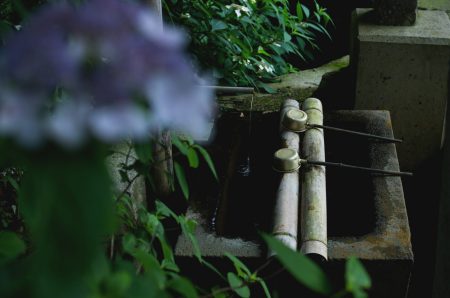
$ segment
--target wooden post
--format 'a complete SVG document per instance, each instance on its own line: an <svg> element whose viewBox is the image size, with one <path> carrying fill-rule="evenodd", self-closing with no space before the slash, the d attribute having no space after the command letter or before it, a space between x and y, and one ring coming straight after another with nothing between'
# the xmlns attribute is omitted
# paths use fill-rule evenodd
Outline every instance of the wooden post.
<svg viewBox="0 0 450 298"><path fill-rule="evenodd" d="M153 9L156 14L160 19L161 25L161 27L163 22L162 11L162 4L161 0L148 0L148 2L149 6Z"/></svg>
<svg viewBox="0 0 450 298"><path fill-rule="evenodd" d="M152 148L153 160L151 171L153 179L154 191L158 198L163 198L169 196L173 191L173 170L172 147L170 132L166 131L161 131L154 139Z"/></svg>
<svg viewBox="0 0 450 298"><path fill-rule="evenodd" d="M173 170L172 147L170 132L166 131L161 131L155 139L153 146L153 166L151 170L151 173L154 180L154 190L156 195L161 198L167 197L173 190ZM149 0L149 4L154 10L160 20L161 26L161 30L163 30L162 5L161 0Z"/></svg>
<svg viewBox="0 0 450 298"><path fill-rule="evenodd" d="M300 250L305 254L315 254L327 259L327 222L326 199L326 188L325 167L314 165L302 167L302 189L301 212L301 246ZM323 129L319 128L310 128L304 133L302 152L301 158L320 161L325 161L324 138ZM321 101L315 98L308 98L302 103L303 110L307 113L310 124L322 125L323 121L322 106Z"/></svg>
<svg viewBox="0 0 450 298"><path fill-rule="evenodd" d="M298 215L299 187L299 176L298 172L282 174L279 186L276 195L276 199L274 211L273 227L272 232L275 237L293 250L297 249ZM300 141L299 134L291 131L284 130L281 125L281 120L284 114L291 108L299 108L299 104L296 100L288 99L282 105L280 115L280 124L282 147L296 150L298 153ZM273 251L268 254L273 256Z"/></svg>

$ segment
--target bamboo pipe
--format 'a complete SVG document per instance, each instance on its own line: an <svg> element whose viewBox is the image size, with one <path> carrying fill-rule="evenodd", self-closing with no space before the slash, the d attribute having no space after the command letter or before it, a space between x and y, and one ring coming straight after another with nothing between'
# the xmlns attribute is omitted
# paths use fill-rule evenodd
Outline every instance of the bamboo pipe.
<svg viewBox="0 0 450 298"><path fill-rule="evenodd" d="M297 248L298 220L299 188L299 176L298 172L294 172L290 173L285 173L281 174L281 180L276 195L276 199L274 211L273 226L272 232L275 237L287 246L294 250L298 249ZM300 143L300 138L297 133L282 129L280 124L282 147L285 148L289 148L298 152ZM283 102L280 113L280 119L282 119L285 112L290 109L299 107L299 104L296 100L288 99ZM269 252L270 256L274 254L273 252Z"/></svg>
<svg viewBox="0 0 450 298"><path fill-rule="evenodd" d="M300 251L305 254L319 255L326 260L328 258L327 243L327 220L326 197L326 189L325 166L315 166L306 168L302 173L301 223L301 244ZM323 129L319 128L309 129L304 133L302 151L302 156L308 159L319 161L325 161L325 149ZM321 101L315 98L309 98L304 101L302 106L308 117L309 123L313 124L322 125L323 121L322 105Z"/></svg>

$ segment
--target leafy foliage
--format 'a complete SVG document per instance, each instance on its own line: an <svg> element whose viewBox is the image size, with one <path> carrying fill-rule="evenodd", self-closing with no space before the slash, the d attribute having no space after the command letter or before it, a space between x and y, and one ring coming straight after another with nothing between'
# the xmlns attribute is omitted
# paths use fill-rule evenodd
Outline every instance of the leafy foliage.
<svg viewBox="0 0 450 298"><path fill-rule="evenodd" d="M278 240L271 236L262 233L262 236L269 248L274 252L276 257L291 274L302 284L314 291L327 296L333 294L333 289L331 284L327 277L320 267L307 257L300 253L293 251ZM354 298L367 298L368 296L365 290L371 289L371 279L361 262L356 257L351 257L346 262L346 267L345 278L346 284L345 288L332 296L333 298L345 297L349 294L352 294Z"/></svg>
<svg viewBox="0 0 450 298"><path fill-rule="evenodd" d="M332 293L332 287L325 274L321 269L321 268L308 258L300 253L295 252L290 249L274 238L264 235L262 236L270 248L275 252L277 257L289 272L300 282L311 289L321 294L328 295Z"/></svg>
<svg viewBox="0 0 450 298"><path fill-rule="evenodd" d="M315 39L318 34L328 34L325 28L330 19L325 9L316 3L313 11L298 2L295 15L289 12L289 0L241 0L237 1L223 0L216 1L208 0L164 0L165 10L168 19L176 24L184 26L188 31L190 36L190 49L197 63L209 71L212 67L214 77L224 84L234 85L251 85L272 91L264 82L270 81L276 76L293 71L294 67L285 60L286 55L291 54L297 55L304 59L312 59L312 52L316 48Z"/></svg>
<svg viewBox="0 0 450 298"><path fill-rule="evenodd" d="M25 252L26 248L25 243L14 233L7 231L0 231L0 265L1 265L8 261L17 257Z"/></svg>
<svg viewBox="0 0 450 298"><path fill-rule="evenodd" d="M356 257L352 257L347 260L345 278L346 276L346 290L351 293L352 293L355 298L364 298L369 297L365 291L365 290L370 288L372 284L371 279L360 261Z"/></svg>
<svg viewBox="0 0 450 298"><path fill-rule="evenodd" d="M152 158L153 142L131 143L125 161L117 171L126 187L118 193L112 193L112 184L104 162L107 150L105 144L92 140L83 147L71 150L48 144L38 150L20 150L0 140L1 167L13 165L22 167L19 175L1 172L2 190L8 188L15 197L6 204L3 195L0 207L2 227L19 233L0 231L0 297L93 297L97 298L116 297L185 297L192 298L202 296L227 297L232 294L249 298L255 285L261 288L266 297L271 297L265 278L259 274L262 267L252 271L241 260L230 254L225 255L234 266L234 271L227 272L226 277L203 258L195 234L197 223L192 219L173 211L161 201L151 197L152 205L148 206L130 193L129 188L139 177L145 177L151 186L152 178L149 170L155 162ZM217 78L232 84L250 84L265 88L264 82L276 75L290 71L294 68L283 59L286 54L294 53L308 59L311 55L309 50L315 47L314 36L318 33L327 34L324 25L330 20L325 11L317 3L313 11L298 3L295 16L287 10L288 0L240 1L209 1L166 0L168 13L174 22L186 25L191 31L193 52L202 64L215 67L214 73ZM306 257L288 249L268 236L264 236L269 246L285 266L298 280L319 293L329 294L333 291L322 270ZM183 274L176 260L169 235L174 229L191 241L196 260L217 275L221 288L201 289ZM177 185L181 191L175 194L189 198L189 181L183 163L195 169L204 161L217 180L218 176L208 151L188 137L172 133L172 140L180 155L176 157L174 165ZM0 4L0 38L26 18L29 11L47 0L24 1L10 0ZM370 278L357 259L350 259L347 265L345 294L351 293L358 298L366 297L365 290L371 286ZM8 217L12 210L13 216L25 220L25 230L13 228Z"/></svg>
<svg viewBox="0 0 450 298"><path fill-rule="evenodd" d="M125 191L116 194L115 199L111 200L109 180L103 165L104 150L71 154L57 150L37 161L33 159L23 164L26 174L18 187L23 211L31 236L31 241L38 249L32 254L23 256L26 248L25 243L16 234L9 232L0 232L0 265L9 264L0 268L0 274L14 283L0 283L0 293L4 296L52 297L88 295L92 297L200 297L204 296L227 297L232 293L240 297L250 297L257 285L266 296L270 298L271 294L264 277L259 274L271 260L253 271L235 256L225 253L235 270L226 273L226 277L203 258L195 236L196 222L190 218L176 213L161 201L156 200L152 209ZM196 259L217 275L217 280L224 286L211 289L201 289L182 273L176 261L167 232L176 228L191 241ZM285 247L269 236L263 236L270 248L276 252L283 265L303 284L322 294L332 294L331 286L321 269L306 257ZM123 163L120 169L125 182L131 184L140 175L146 176L153 161L148 155L152 154L151 146L141 143L133 146L136 156L126 156L130 163ZM366 296L364 290L370 287L370 280L357 260L350 260L347 267L347 284L344 293L353 293L357 298ZM174 143L182 154L175 159L185 158L188 162L190 149L201 150L206 162L211 159L205 149L188 138L174 135ZM110 233L113 216L108 210L114 201L117 216L115 233ZM31 267L26 267L26 275L16 275L21 263L19 257L24 258ZM107 248L99 245L98 238L110 234ZM82 275L88 283L89 287L79 279ZM59 175L64 171L68 171L67 175ZM138 175L129 173L134 170ZM83 190L76 190L80 185ZM25 276L33 276L31 280Z"/></svg>

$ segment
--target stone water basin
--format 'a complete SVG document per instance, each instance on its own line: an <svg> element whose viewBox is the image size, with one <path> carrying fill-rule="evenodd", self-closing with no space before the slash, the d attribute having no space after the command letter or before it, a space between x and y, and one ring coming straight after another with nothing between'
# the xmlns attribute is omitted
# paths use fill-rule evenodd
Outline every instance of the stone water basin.
<svg viewBox="0 0 450 298"><path fill-rule="evenodd" d="M258 231L270 232L275 193L281 176L272 170L272 155L279 147L279 113L252 113L251 134L249 134L249 116L236 113L223 114L217 121L215 141L208 148L214 158L220 179L220 184L209 183L193 198L186 215L193 218L199 223L196 232L202 254L220 265L224 252L230 252L250 264L262 263L268 252L258 236ZM373 285L370 297L402 297L406 295L413 259L408 221L401 178L363 173L352 170L328 167L326 171L328 222L328 248L329 262L320 264L337 284L342 283L345 258L356 256L362 260L372 277ZM399 170L395 145L330 131L325 131L326 160L382 169ZM323 124L392 137L392 125L388 111L335 111L325 113ZM192 268L193 249L190 241L181 235L177 240L176 253L181 262ZM288 280L283 278L283 284Z"/></svg>

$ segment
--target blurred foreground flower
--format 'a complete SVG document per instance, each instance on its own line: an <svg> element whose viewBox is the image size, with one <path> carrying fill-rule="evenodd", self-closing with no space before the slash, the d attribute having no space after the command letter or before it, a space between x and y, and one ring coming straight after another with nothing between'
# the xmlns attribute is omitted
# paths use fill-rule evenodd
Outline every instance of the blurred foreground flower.
<svg viewBox="0 0 450 298"><path fill-rule="evenodd" d="M49 139L67 147L78 147L90 136L105 142L115 142L126 138L139 139L148 138L151 133L163 128L178 130L196 135L201 133L212 116L213 104L209 89L200 87L193 70L183 52L184 38L180 32L170 28L161 31L157 18L146 8L135 3L117 0L92 0L76 8L66 3L46 7L27 22L21 31L8 41L0 57L0 134L11 137L24 146L34 147Z"/></svg>

